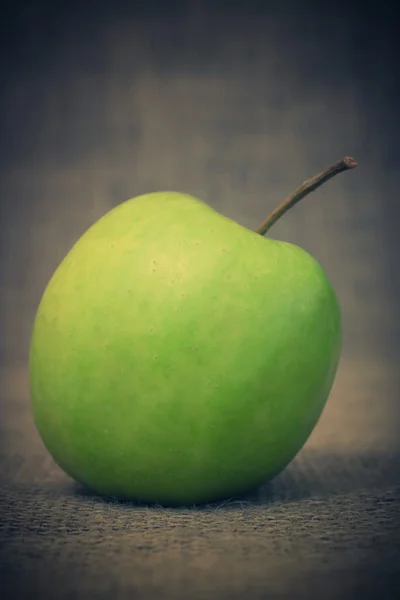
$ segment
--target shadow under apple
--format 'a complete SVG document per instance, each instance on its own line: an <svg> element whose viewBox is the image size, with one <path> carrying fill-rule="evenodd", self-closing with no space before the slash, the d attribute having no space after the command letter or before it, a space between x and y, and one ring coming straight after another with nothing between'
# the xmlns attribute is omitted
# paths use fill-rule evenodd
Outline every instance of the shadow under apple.
<svg viewBox="0 0 400 600"><path fill-rule="evenodd" d="M245 494L222 501L192 506L177 506L145 503L101 496L81 484L73 483L73 494L81 498L102 503L116 503L122 506L144 506L154 508L184 508L201 509L214 508L228 509L242 503L253 505L264 505L295 502L312 498L329 498L336 495L400 486L400 453L368 452L356 454L337 453L319 450L314 448L305 448L292 462L288 467L275 478L266 484L256 489L250 490Z"/></svg>

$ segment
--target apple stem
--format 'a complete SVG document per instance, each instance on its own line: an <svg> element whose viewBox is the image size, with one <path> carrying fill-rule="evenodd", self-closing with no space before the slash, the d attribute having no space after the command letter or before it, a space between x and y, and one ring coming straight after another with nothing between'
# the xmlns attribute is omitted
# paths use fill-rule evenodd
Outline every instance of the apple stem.
<svg viewBox="0 0 400 600"><path fill-rule="evenodd" d="M324 171L314 176L306 181L289 196L285 199L268 215L255 232L263 236L278 219L303 198L334 176L342 172L353 168L357 166L356 159L349 157L345 157L329 167Z"/></svg>

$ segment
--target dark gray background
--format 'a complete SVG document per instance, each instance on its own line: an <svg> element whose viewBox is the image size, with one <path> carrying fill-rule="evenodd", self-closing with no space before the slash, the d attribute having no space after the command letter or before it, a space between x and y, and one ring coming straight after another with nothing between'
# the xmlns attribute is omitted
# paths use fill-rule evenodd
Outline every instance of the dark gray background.
<svg viewBox="0 0 400 600"><path fill-rule="evenodd" d="M6 597L109 598L391 598L400 593L398 573L399 553L399 317L398 236L399 92L394 13L375 3L345 3L322 9L319 2L283 2L262 2L230 3L183 2L96 5L10 3L2 17L0 181L1 196L0 347L1 360L0 443L0 585ZM321 262L337 291L343 311L344 331L343 359L327 408L305 448L285 472L253 498L217 507L171 510L107 503L77 488L55 466L39 440L30 415L27 370L28 347L33 318L44 287L60 261L84 230L114 205L142 192L175 189L195 194L230 217L253 229L292 188L344 155L354 155L360 167L331 181L275 225L271 235L303 246Z"/></svg>

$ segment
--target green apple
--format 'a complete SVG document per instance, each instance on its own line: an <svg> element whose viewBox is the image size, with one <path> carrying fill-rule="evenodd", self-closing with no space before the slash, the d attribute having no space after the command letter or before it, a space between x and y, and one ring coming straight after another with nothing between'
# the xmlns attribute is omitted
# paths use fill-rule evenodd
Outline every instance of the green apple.
<svg viewBox="0 0 400 600"><path fill-rule="evenodd" d="M262 237L274 221L298 200L334 174L357 164L346 158L302 186L268 217L256 233L248 230L189 195L174 192L152 193L124 202L101 218L79 239L56 270L43 295L35 319L30 349L30 390L35 422L44 444L60 467L71 477L103 495L169 505L205 503L239 495L268 481L282 470L303 446L319 419L333 384L341 349L341 319L337 298L321 266L307 253L295 245Z"/></svg>

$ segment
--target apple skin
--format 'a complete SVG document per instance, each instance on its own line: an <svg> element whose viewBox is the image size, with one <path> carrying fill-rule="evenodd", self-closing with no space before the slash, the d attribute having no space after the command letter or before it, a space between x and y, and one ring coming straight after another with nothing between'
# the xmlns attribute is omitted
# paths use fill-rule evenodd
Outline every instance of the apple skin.
<svg viewBox="0 0 400 600"><path fill-rule="evenodd" d="M80 238L56 270L43 295L34 323L29 360L32 409L41 439L59 466L70 476L101 495L173 506L206 503L240 495L272 479L291 461L307 440L320 416L329 395L337 369L341 347L341 321L338 300L322 268L307 252L293 245L263 237L226 218L202 202L186 194L168 192L143 195L123 203L101 218Z"/></svg>

